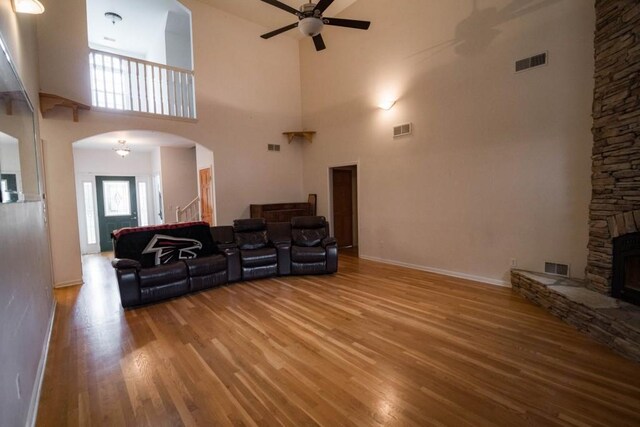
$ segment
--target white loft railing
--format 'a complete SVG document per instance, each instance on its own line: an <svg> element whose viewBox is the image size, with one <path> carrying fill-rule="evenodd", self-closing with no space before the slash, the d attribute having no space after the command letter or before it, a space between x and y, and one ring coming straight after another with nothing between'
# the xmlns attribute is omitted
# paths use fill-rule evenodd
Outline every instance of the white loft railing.
<svg viewBox="0 0 640 427"><path fill-rule="evenodd" d="M193 71L173 67L115 54L90 49L89 57L91 74L92 106L119 110L140 112L174 117L196 119L195 105L194 76Z"/></svg>
<svg viewBox="0 0 640 427"><path fill-rule="evenodd" d="M176 222L185 222L196 221L200 220L200 198L196 197L195 199L182 208L178 206L176 208Z"/></svg>

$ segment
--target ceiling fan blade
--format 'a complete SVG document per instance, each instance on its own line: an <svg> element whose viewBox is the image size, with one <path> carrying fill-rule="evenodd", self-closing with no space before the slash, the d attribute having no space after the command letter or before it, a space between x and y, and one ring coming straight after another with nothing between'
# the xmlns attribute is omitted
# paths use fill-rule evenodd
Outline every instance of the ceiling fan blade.
<svg viewBox="0 0 640 427"><path fill-rule="evenodd" d="M326 47L321 34L319 34L315 36L314 35L313 40L314 44L316 49L316 51L320 51L326 49Z"/></svg>
<svg viewBox="0 0 640 427"><path fill-rule="evenodd" d="M297 27L298 26L298 22L295 23L281 28L280 28L268 33L262 35L260 36L264 39L268 39L272 37L292 29Z"/></svg>
<svg viewBox="0 0 640 427"><path fill-rule="evenodd" d="M369 28L371 23L368 21L353 20L349 19L331 18L323 18L324 24L329 25L345 27L357 29L366 30Z"/></svg>
<svg viewBox="0 0 640 427"><path fill-rule="evenodd" d="M314 10L315 12L316 10L318 11L322 14L333 2L335 0L320 0L317 4Z"/></svg>
<svg viewBox="0 0 640 427"><path fill-rule="evenodd" d="M299 12L299 11L290 6L287 5L279 1L275 0L262 0L262 1L271 5L298 16Z"/></svg>

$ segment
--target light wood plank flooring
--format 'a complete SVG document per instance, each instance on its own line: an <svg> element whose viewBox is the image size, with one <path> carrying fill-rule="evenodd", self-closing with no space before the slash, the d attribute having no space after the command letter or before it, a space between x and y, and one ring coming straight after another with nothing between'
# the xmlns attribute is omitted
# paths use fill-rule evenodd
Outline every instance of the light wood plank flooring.
<svg viewBox="0 0 640 427"><path fill-rule="evenodd" d="M177 426L181 425L392 426L574 425L640 426L640 365L622 358L506 289L342 256L338 275L277 278L234 284L134 310L121 310L115 277L106 257L92 256L85 258L85 286L56 290L58 305L37 422L39 426L90 425Z"/></svg>

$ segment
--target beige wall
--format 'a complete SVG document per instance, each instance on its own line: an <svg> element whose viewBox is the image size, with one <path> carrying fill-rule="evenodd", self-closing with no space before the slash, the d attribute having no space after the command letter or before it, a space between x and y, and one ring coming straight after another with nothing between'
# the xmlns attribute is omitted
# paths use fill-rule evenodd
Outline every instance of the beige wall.
<svg viewBox="0 0 640 427"><path fill-rule="evenodd" d="M592 97L594 9L590 2L543 0L524 2L497 0L477 2L479 9L472 14L473 2L466 0L368 0L355 3L340 16L372 20L369 32L328 28L323 33L328 49L318 54L305 39L300 47L303 96L303 126L318 132L313 144L307 145L304 152L304 193L319 193L319 214L328 214L328 167L358 162L360 229L360 252L363 256L502 283L507 280L511 257L523 268L541 271L545 260L571 264L573 276L583 277L586 260L591 138L590 106ZM515 75L514 60L549 50L549 65ZM414 135L393 140L392 126L407 122L414 123ZM390 96L399 100L390 112L375 108L380 99Z"/></svg>
<svg viewBox="0 0 640 427"><path fill-rule="evenodd" d="M0 411L0 425L15 426L28 424L33 420L37 403L39 379L44 367L44 353L50 322L52 318L53 301L51 289L51 273L47 231L42 201L28 203L0 204ZM36 109L38 108L37 59L35 17L15 15L9 1L1 1L0 6L0 31L16 67Z"/></svg>
<svg viewBox="0 0 640 427"><path fill-rule="evenodd" d="M163 203L163 210L165 213L165 223L172 223L176 222L176 217L175 212L177 207L183 208L196 198L198 194L197 175L196 151L195 147L188 148L160 147L161 163L161 171Z"/></svg>
<svg viewBox="0 0 640 427"><path fill-rule="evenodd" d="M69 283L81 280L80 249L78 245L73 169L72 142L86 137L116 130L154 130L180 135L200 144L214 152L218 224L230 224L234 218L249 217L249 204L298 200L303 200L302 183L302 150L299 144L286 144L281 132L299 128L301 124L300 72L297 41L286 37L265 43L259 36L264 28L219 11L198 1L184 0L184 4L192 10L197 109L199 120L195 123L102 112L80 112L80 123L71 123L69 110L55 109L42 122L49 195L55 283ZM90 98L85 4L84 0L49 1L44 2L48 12L39 18L38 33L42 90L88 103ZM268 143L280 143L283 150L278 156L265 156ZM66 31L60 31L60 25L64 25Z"/></svg>

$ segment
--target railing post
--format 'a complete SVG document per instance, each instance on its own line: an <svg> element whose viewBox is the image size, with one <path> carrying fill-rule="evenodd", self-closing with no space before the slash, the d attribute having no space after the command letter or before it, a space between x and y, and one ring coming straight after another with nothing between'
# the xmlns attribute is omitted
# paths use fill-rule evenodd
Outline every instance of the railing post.
<svg viewBox="0 0 640 427"><path fill-rule="evenodd" d="M145 92L144 94L145 104L145 108L146 112L151 112L149 107L148 88L147 66L147 65L142 63L143 67L143 75ZM141 111L143 111L142 108Z"/></svg>

